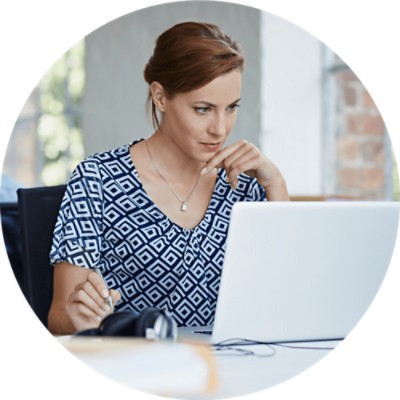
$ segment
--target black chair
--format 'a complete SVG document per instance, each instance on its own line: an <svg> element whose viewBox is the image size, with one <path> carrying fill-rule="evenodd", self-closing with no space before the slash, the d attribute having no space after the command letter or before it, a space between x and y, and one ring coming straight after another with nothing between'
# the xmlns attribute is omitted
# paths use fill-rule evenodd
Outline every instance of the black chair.
<svg viewBox="0 0 400 400"><path fill-rule="evenodd" d="M21 237L22 253L22 263L26 298L35 313L41 322L47 327L47 319L52 299L53 289L53 268L50 264L49 255L51 247L53 231L62 199L66 189L66 185L61 185L57 186L20 189L17 190L18 198L19 220Z"/></svg>
<svg viewBox="0 0 400 400"><path fill-rule="evenodd" d="M24 277L23 273L21 249L21 239L19 227L19 223L18 202L0 202L0 209L2 230L5 247L8 257L11 266L16 279L24 295L26 296Z"/></svg>

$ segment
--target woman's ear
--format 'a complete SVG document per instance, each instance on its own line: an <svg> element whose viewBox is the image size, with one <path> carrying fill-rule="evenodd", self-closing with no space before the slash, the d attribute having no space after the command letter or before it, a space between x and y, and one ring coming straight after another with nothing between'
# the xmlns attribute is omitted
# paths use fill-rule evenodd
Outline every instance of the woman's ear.
<svg viewBox="0 0 400 400"><path fill-rule="evenodd" d="M156 82L152 82L150 86L150 89L153 103L160 112L164 112L165 108L165 103L166 97L164 89L160 83Z"/></svg>

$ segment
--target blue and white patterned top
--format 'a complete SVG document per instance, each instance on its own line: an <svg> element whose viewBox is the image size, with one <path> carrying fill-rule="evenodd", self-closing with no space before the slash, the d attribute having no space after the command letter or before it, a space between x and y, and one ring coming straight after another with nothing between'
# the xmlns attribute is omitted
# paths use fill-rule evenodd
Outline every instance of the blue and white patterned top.
<svg viewBox="0 0 400 400"><path fill-rule="evenodd" d="M172 222L150 199L142 185L130 156L129 147L134 143L110 151L96 154L81 162L72 175L63 200L55 227L50 257L52 264L63 261L86 268L99 267L109 287L120 291L122 297L115 310L131 310L139 312L150 305L170 311L179 326L189 326L208 325L213 323L232 205L240 201L262 201L266 199L265 192L255 179L241 174L236 191L232 190L226 179L225 170L220 170L208 208L201 222L193 229L185 229Z"/></svg>

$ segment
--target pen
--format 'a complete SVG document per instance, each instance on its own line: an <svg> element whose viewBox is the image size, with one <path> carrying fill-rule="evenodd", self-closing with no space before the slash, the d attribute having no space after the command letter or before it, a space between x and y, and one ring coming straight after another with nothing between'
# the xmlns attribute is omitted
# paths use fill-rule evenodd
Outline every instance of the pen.
<svg viewBox="0 0 400 400"><path fill-rule="evenodd" d="M100 269L98 268L94 268L94 272L98 274L103 280L104 283L108 291L108 287L104 279ZM105 300L111 309L113 309L113 305L112 300L110 295L108 295L105 299Z"/></svg>

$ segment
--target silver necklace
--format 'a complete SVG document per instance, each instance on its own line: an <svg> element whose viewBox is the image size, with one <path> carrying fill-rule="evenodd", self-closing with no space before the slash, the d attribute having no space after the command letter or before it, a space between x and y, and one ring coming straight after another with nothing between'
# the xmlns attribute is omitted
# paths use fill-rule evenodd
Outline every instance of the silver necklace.
<svg viewBox="0 0 400 400"><path fill-rule="evenodd" d="M199 173L196 181L195 184L192 189L188 195L185 199L181 199L180 197L171 186L169 183L160 172L157 167L150 151L147 141L145 141L146 148L150 158L153 166L155 170L160 177L167 185L173 194L181 204L180 210L184 212L188 210L188 205L187 203L197 186L200 178L200 173Z"/></svg>

